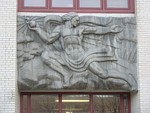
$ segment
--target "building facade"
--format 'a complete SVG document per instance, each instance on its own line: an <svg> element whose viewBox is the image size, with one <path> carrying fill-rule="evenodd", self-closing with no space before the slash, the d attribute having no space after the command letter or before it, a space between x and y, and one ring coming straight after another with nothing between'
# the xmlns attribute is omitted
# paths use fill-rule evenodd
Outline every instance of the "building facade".
<svg viewBox="0 0 150 113"><path fill-rule="evenodd" d="M35 93L36 94L40 93L41 94L48 94L52 93L60 95L65 94L70 94L65 91L61 91L57 92L57 89L55 92L46 90L44 91L35 91L29 90L31 91L20 90L19 86L17 82L19 77L19 74L17 62L17 28L18 30L17 24L20 22L17 22L17 16L36 16L59 15L64 15L65 11L65 8L57 10L54 7L53 13L49 13L48 9L40 9L40 11L43 10L44 14L37 9L31 10L27 8L22 8L19 4L21 3L14 0L1 0L0 9L0 15L1 19L0 24L1 25L0 30L0 54L1 58L0 62L1 66L0 70L0 113L14 113L27 112L22 110L23 106L22 101L22 95L27 95L28 100L28 104L31 104L30 96ZM150 33L148 31L148 27L150 24L150 13L149 15L150 7L149 9L150 3L148 0L137 0L134 2L135 6L135 13L132 8L126 12L122 9L114 11L112 9L104 12L97 12L97 9L93 10L96 12L90 12L88 13L78 7L80 11L79 11L78 15L80 16L91 15L101 17L109 17L122 18L127 17L129 18L134 17L136 18L137 44L137 71L138 91L134 92L131 91L123 92L122 93L127 93L129 94L131 102L129 102L128 107L128 113L129 113L131 107L131 113L150 113L149 102L150 104L149 98L149 94L150 90L149 89L150 85L149 80L150 79L148 71L149 71L149 40ZM105 94L114 94L121 93L120 91L95 91L97 92L92 91L84 92L80 91L76 91L73 93L71 89L71 94L81 94L85 95L86 94L92 98L96 92L96 96L101 93L108 92ZM28 113L30 113L32 109L26 108ZM61 101L62 96L58 96ZM123 113L127 112L122 110L121 112ZM74 11L75 10L70 10L67 12ZM61 106L62 102L58 104ZM91 109L88 110L92 113ZM119 99L123 99L122 97Z"/></svg>

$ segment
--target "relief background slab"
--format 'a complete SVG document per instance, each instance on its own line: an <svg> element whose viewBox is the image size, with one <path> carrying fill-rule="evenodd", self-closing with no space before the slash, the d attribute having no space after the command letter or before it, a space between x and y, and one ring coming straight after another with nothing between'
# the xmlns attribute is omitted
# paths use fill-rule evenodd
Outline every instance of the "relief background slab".
<svg viewBox="0 0 150 113"><path fill-rule="evenodd" d="M109 17L87 16L79 16L75 13L69 13L62 16L55 15L43 16L18 16L18 22L17 31L18 35L17 40L17 44L18 72L18 85L20 90L45 90L49 91L54 90L64 90L68 91L75 90L87 91L91 90L95 91L99 90L116 91L137 91L137 47L136 26L136 22L134 17Z"/></svg>

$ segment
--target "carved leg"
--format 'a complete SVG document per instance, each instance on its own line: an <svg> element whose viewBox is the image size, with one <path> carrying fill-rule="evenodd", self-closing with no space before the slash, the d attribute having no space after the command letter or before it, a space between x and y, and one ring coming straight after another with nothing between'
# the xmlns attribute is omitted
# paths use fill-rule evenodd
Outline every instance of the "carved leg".
<svg viewBox="0 0 150 113"><path fill-rule="evenodd" d="M103 79L107 79L108 77L107 72L103 70L97 62L92 62L89 66L89 70L96 75Z"/></svg>
<svg viewBox="0 0 150 113"><path fill-rule="evenodd" d="M48 66L56 71L62 75L63 75L64 81L64 86L67 87L68 86L70 81L69 82L71 75L68 71L64 69L62 65L56 60L50 57L48 53L48 51L47 53L46 51L42 53L41 57L44 63L48 65Z"/></svg>
<svg viewBox="0 0 150 113"><path fill-rule="evenodd" d="M109 78L119 79L123 80L127 82L131 89L131 91L136 91L137 89L137 82L135 78L130 74L124 74L119 72L115 70L109 70L108 73Z"/></svg>
<svg viewBox="0 0 150 113"><path fill-rule="evenodd" d="M116 79L120 79L127 82L131 88L132 92L134 90L137 90L137 84L135 79L132 75L128 74L130 75L124 74L123 74L115 70L108 70L108 72L107 72L101 68L97 62L94 62L90 64L89 67L90 71L92 72L99 77L103 79L113 78Z"/></svg>

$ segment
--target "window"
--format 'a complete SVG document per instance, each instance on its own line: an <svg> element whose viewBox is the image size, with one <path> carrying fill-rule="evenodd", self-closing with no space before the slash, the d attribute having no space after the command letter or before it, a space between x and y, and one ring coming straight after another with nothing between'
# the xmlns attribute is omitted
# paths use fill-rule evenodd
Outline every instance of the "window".
<svg viewBox="0 0 150 113"><path fill-rule="evenodd" d="M61 0L63 1L57 0L52 0L51 3L52 1L52 6L51 4L52 8L58 8L56 7L61 8L73 8L74 7L73 0Z"/></svg>
<svg viewBox="0 0 150 113"><path fill-rule="evenodd" d="M79 7L82 8L101 8L101 4L102 5L100 0L79 0Z"/></svg>
<svg viewBox="0 0 150 113"><path fill-rule="evenodd" d="M128 8L128 2L130 1L126 0L107 0L107 8Z"/></svg>
<svg viewBox="0 0 150 113"><path fill-rule="evenodd" d="M21 106L21 112L19 113L131 113L130 110L130 97L129 93L86 93L43 93L39 93L36 92L32 93L21 93Z"/></svg>
<svg viewBox="0 0 150 113"><path fill-rule="evenodd" d="M73 12L88 13L134 13L134 0L18 0L18 11L21 12L70 12L75 11Z"/></svg>
<svg viewBox="0 0 150 113"><path fill-rule="evenodd" d="M24 0L24 6L27 7L44 7L46 3L46 1L44 0L35 0L37 1L33 0Z"/></svg>

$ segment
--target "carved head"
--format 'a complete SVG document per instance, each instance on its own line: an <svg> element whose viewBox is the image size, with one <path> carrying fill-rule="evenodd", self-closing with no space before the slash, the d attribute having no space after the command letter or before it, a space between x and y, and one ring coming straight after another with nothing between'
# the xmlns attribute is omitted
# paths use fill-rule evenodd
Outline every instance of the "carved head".
<svg viewBox="0 0 150 113"><path fill-rule="evenodd" d="M71 24L75 27L79 25L79 17L77 15L75 18L74 16L71 20Z"/></svg>
<svg viewBox="0 0 150 113"><path fill-rule="evenodd" d="M62 19L65 21L70 21L73 26L76 27L79 23L79 18L78 14L74 12L69 12L71 13L68 13L62 16Z"/></svg>

